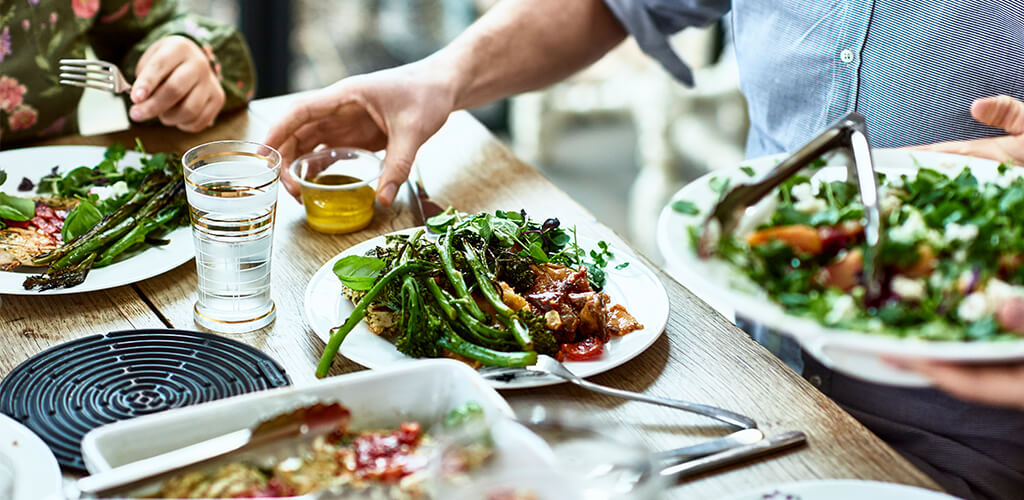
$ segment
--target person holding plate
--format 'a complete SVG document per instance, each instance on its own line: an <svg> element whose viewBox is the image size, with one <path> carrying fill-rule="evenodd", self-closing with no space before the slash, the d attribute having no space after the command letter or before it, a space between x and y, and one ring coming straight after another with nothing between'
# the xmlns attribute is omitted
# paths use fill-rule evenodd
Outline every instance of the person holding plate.
<svg viewBox="0 0 1024 500"><path fill-rule="evenodd" d="M939 150L960 146L973 154L1005 160L1008 144L1019 144L1020 137L989 139L1020 131L1001 114L1006 99L984 99L993 96L1024 97L1024 0L954 0L821 2L744 0L520 0L500 3L443 50L409 65L338 81L297 106L272 129L265 142L280 149L286 163L322 144L388 151L376 199L389 205L409 173L418 148L443 125L451 111L473 107L513 94L550 85L587 66L630 35L682 83L692 85L693 73L669 46L669 36L687 27L707 25L727 17L735 46L742 89L749 103L750 124L746 154L755 157L793 150L852 110L868 116L869 134L876 148L920 145ZM1017 409L967 403L939 391L883 387L833 373L772 332L759 332L756 336L910 460L954 494L968 498L1011 498L1024 491L1024 412ZM282 181L293 194L298 193L295 181L283 176ZM977 99L976 117L968 112Z"/></svg>
<svg viewBox="0 0 1024 500"><path fill-rule="evenodd" d="M76 110L82 92L81 88L59 84L59 59L85 59L87 47L91 46L99 58L116 64L132 84L129 115L133 121L141 122L158 119L162 124L190 132L196 132L210 126L222 110L240 108L252 97L255 75L247 44L237 29L185 13L175 0L1 0L0 5L0 147L6 148L17 143L74 132L77 123Z"/></svg>

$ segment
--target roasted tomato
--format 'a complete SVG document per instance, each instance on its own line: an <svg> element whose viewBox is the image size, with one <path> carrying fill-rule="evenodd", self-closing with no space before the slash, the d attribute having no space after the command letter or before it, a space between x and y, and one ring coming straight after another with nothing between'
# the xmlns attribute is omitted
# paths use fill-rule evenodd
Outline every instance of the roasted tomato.
<svg viewBox="0 0 1024 500"><path fill-rule="evenodd" d="M595 337L590 337L580 342L567 344L563 344L558 357L561 360L576 361L586 361L596 359L602 355L604 343Z"/></svg>

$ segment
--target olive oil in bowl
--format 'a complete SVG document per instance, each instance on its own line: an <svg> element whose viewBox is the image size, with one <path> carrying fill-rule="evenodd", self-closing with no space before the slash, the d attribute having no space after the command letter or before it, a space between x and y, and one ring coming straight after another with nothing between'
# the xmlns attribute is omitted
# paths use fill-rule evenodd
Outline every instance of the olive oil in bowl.
<svg viewBox="0 0 1024 500"><path fill-rule="evenodd" d="M317 231L325 233L343 233L355 231L366 227L373 218L375 190L357 177L341 174L322 174L313 179L314 184L325 186L343 186L361 184L358 188L333 190L303 189L303 198L306 205L308 223Z"/></svg>
<svg viewBox="0 0 1024 500"><path fill-rule="evenodd" d="M295 161L291 167L291 175L299 183L308 223L315 231L332 234L352 232L366 227L373 219L375 192L374 185L381 169L381 160L368 151L349 148L334 148L311 153Z"/></svg>

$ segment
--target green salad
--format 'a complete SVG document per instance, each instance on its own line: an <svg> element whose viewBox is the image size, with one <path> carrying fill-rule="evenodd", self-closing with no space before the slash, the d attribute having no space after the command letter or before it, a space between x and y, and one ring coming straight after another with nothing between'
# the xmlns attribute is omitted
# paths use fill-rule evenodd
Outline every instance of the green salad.
<svg viewBox="0 0 1024 500"><path fill-rule="evenodd" d="M759 220L746 220L739 226L748 228L722 238L716 255L763 289L769 297L791 314L809 317L831 327L934 340L981 341L1016 339L1024 334L1024 178L1011 176L1003 164L994 182L980 182L967 167L954 177L922 166L914 175L879 175L879 194L885 236L877 258L884 271L882 299L868 304L864 296L862 262L864 248L863 211L856 186L843 181L819 182L801 174L788 180L758 206ZM692 249L697 249L701 227L689 227ZM673 206L678 212L693 214L695 206L684 201Z"/></svg>

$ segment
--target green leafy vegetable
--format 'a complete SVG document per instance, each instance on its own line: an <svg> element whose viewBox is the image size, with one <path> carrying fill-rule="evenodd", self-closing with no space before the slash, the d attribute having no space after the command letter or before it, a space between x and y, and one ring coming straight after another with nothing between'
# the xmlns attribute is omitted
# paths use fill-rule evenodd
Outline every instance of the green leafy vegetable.
<svg viewBox="0 0 1024 500"><path fill-rule="evenodd" d="M739 169L743 172L748 176L753 177L755 174L755 170L751 167L748 166L744 166Z"/></svg>
<svg viewBox="0 0 1024 500"><path fill-rule="evenodd" d="M354 290L365 291L371 288L385 266L385 262L379 258L359 255L352 255L343 258L336 262L332 269L334 273L344 285Z"/></svg>
<svg viewBox="0 0 1024 500"><path fill-rule="evenodd" d="M12 196L5 193L0 193L0 218L15 221L25 221L30 219L35 216L35 202L30 199Z"/></svg>
<svg viewBox="0 0 1024 500"><path fill-rule="evenodd" d="M63 241L72 241L80 235L85 233L103 218L103 215L97 207L87 200L83 200L74 209L70 211L65 219L61 234Z"/></svg>
<svg viewBox="0 0 1024 500"><path fill-rule="evenodd" d="M687 215L695 215L699 214L699 210L696 204L690 201L686 200L677 200L671 203L671 208L675 211L682 214Z"/></svg>

